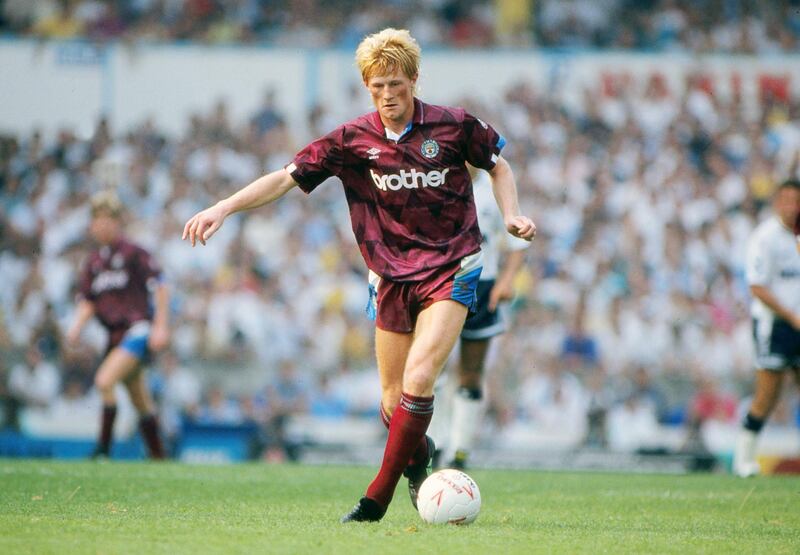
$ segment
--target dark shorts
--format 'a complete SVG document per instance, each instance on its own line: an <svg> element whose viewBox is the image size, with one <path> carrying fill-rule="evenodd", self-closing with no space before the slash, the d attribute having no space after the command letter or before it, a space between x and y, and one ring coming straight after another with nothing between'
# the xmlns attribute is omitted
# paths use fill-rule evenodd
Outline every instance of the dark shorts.
<svg viewBox="0 0 800 555"><path fill-rule="evenodd" d="M376 326L382 330L400 333L409 333L413 331L418 314L436 302L444 300L454 300L466 306L470 311L474 310L476 302L476 291L481 269L481 252L468 256L454 264L444 267L429 279L421 282L396 282L383 279L370 271L369 298L366 310L368 316L376 322Z"/></svg>
<svg viewBox="0 0 800 555"><path fill-rule="evenodd" d="M489 311L489 301L490 293L495 283L495 280L480 280L477 286L477 300L475 312L468 316L461 334L462 338L468 340L484 340L501 334L507 329L500 310Z"/></svg>
<svg viewBox="0 0 800 555"><path fill-rule="evenodd" d="M800 332L791 326L788 322L778 318L770 320L766 319L753 319L753 333L755 342L756 364L757 368L767 370L800 369Z"/></svg>
<svg viewBox="0 0 800 555"><path fill-rule="evenodd" d="M109 337L106 355L116 347L120 347L143 362L147 362L150 357L150 351L148 346L151 324L149 321L140 321L133 323L130 327L116 328L109 330Z"/></svg>

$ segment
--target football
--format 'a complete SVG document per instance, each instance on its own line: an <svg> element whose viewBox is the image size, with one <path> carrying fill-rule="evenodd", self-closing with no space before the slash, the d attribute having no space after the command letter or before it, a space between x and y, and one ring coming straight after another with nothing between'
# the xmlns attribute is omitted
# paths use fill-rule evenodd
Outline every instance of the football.
<svg viewBox="0 0 800 555"><path fill-rule="evenodd" d="M474 480L464 472L453 469L444 469L431 474L423 483L418 494L417 503L419 514L425 522L432 524L444 524L448 523L462 525L471 524L477 517L481 507L481 498L478 486Z"/></svg>

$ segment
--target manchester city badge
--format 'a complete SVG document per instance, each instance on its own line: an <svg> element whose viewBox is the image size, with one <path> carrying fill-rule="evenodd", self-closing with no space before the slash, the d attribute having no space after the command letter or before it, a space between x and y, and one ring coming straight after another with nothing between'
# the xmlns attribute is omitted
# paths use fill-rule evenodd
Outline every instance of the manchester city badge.
<svg viewBox="0 0 800 555"><path fill-rule="evenodd" d="M434 139L428 139L423 141L421 145L421 153L427 158L434 158L439 152L439 145Z"/></svg>

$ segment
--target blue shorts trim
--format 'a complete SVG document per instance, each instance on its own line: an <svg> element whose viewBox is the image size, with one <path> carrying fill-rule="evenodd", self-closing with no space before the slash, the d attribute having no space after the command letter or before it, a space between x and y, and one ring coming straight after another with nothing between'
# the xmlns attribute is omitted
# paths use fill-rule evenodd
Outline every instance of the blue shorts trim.
<svg viewBox="0 0 800 555"><path fill-rule="evenodd" d="M474 312L477 304L477 297L476 293L479 279L482 270L482 266L464 273L460 273L456 275L453 284L451 295L451 299L463 304L472 312Z"/></svg>
<svg viewBox="0 0 800 555"><path fill-rule="evenodd" d="M373 321L377 320L378 305L377 307L378 291L377 289L381 279L378 275L370 270L368 276L368 289L369 295L366 307L365 308L365 312L368 318Z"/></svg>
<svg viewBox="0 0 800 555"><path fill-rule="evenodd" d="M369 320L375 321L377 317L377 291L376 287L369 283L368 287L369 295L366 307L365 308L365 312Z"/></svg>
<svg viewBox="0 0 800 555"><path fill-rule="evenodd" d="M122 348L143 362L148 359L150 354L148 346L150 331L150 322L136 322L125 334L119 345Z"/></svg>
<svg viewBox="0 0 800 555"><path fill-rule="evenodd" d="M489 301L491 291L495 284L495 280L491 280L479 280L477 288L477 304L474 313L470 314L466 320L461 335L462 338L468 340L484 340L503 333L507 329L501 312L502 306L499 307L493 312L489 310Z"/></svg>

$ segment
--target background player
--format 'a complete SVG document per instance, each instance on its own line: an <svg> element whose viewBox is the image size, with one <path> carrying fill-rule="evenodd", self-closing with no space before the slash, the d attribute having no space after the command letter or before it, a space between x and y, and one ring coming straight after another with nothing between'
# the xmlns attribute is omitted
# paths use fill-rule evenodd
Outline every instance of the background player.
<svg viewBox="0 0 800 555"><path fill-rule="evenodd" d="M483 410L483 375L491 338L503 333L506 327L499 303L513 299L513 279L523 265L525 256L524 251L531 243L507 234L501 215L493 198L491 180L486 172L470 167L475 201L482 238L483 268L477 288L477 303L475 312L469 315L461 333L457 388L451 401L449 424L446 420L447 411L437 410L431 425L432 435L441 450L437 449L437 458L442 457L447 467L464 469L469 453L472 448ZM505 260L501 268L501 256Z"/></svg>
<svg viewBox="0 0 800 555"><path fill-rule="evenodd" d="M84 325L94 315L108 332L108 342L106 352L95 377L95 385L101 393L103 404L101 425L97 444L93 457L109 456L114 424L117 408L114 388L119 381L124 384L139 415L140 430L152 458L164 458L154 406L142 369L151 352L162 350L169 342L168 314L169 294L166 285L160 282L161 271L147 251L125 239L122 233L122 206L115 194L103 191L92 198L92 218L90 233L99 246L89 256L83 269L79 285L81 298L78 304L75 318L66 338L72 344L77 343Z"/></svg>
<svg viewBox="0 0 800 555"><path fill-rule="evenodd" d="M427 474L434 447L425 435L433 409L433 385L461 330L469 308L474 304L476 283L480 272L480 234L466 162L489 171L493 179L493 190L508 232L528 240L534 236L536 227L529 218L519 215L516 187L510 167L499 155L505 141L493 128L462 110L429 105L414 97L419 70L420 48L407 30L386 29L363 40L356 51L356 60L366 87L377 110L346 123L304 148L286 168L263 176L230 197L193 216L185 225L183 237L204 244L218 229L228 215L274 201L296 186L309 193L333 174L341 178L349 207L353 232L370 272L370 301L367 310L376 320L376 353L382 389L381 415L389 430L382 466L360 501L341 521L377 521L383 517L402 473L408 477L412 501L416 506L416 492Z"/></svg>
<svg viewBox="0 0 800 555"><path fill-rule="evenodd" d="M780 185L773 199L774 217L760 224L754 232L748 245L746 266L747 278L753 298L751 309L753 320L757 369L755 393L738 438L734 456L734 473L744 477L757 474L759 469L756 459L756 439L779 399L785 370L792 370L797 378L800 371L800 256L798 252L798 219L800 215L800 181L791 180Z"/></svg>

